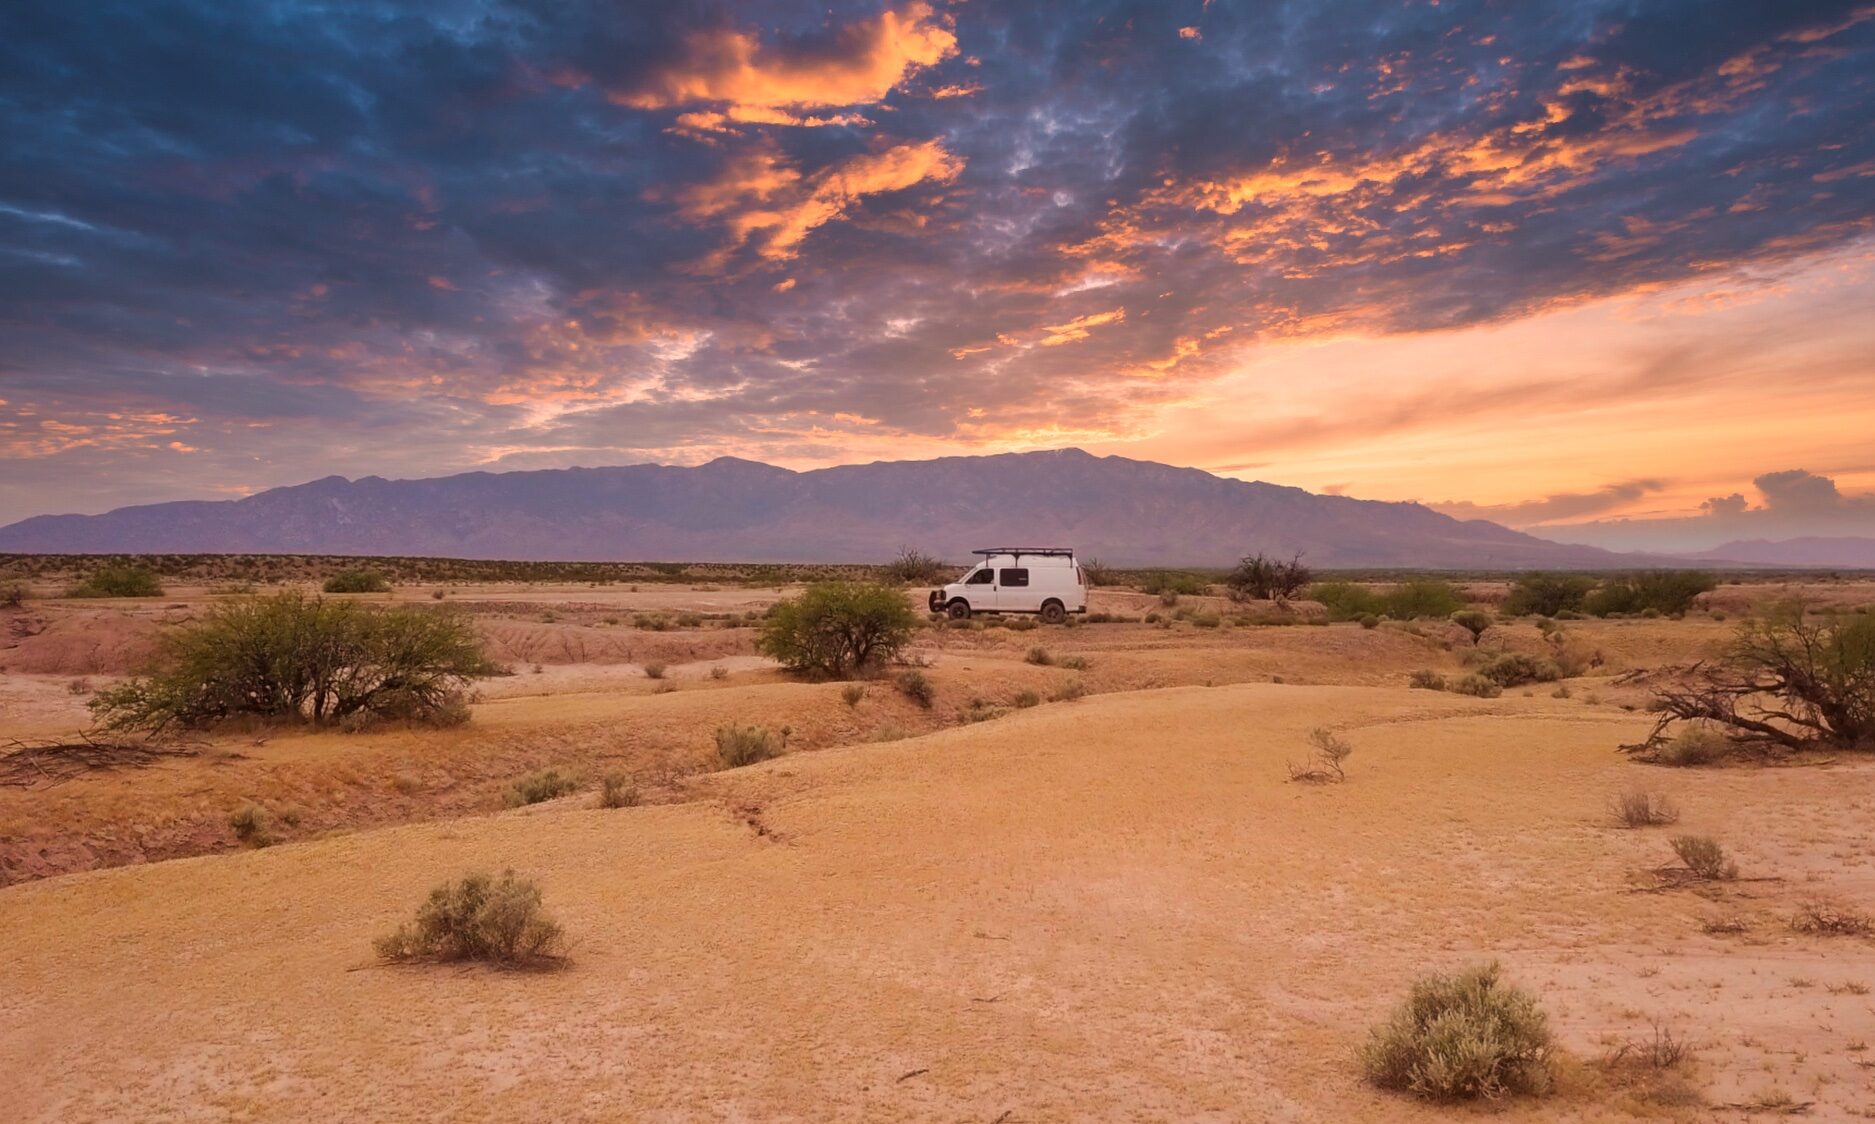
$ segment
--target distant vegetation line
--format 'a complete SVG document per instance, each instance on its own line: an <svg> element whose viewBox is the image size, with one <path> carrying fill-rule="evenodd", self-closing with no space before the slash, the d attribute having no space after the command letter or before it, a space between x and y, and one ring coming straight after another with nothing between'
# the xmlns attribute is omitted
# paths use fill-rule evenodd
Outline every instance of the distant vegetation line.
<svg viewBox="0 0 1875 1124"><path fill-rule="evenodd" d="M578 562L467 559L438 557L252 554L38 554L0 553L0 579L31 580L68 579L108 566L135 566L172 580L218 582L322 581L341 571L366 570L395 583L581 582L592 583L712 583L770 585L833 580L875 580L894 576L894 564L681 562ZM1197 593L1197 586L1223 583L1231 572L1224 568L1110 567L1085 558L1090 569L1098 566L1097 585L1158 591L1162 586ZM1512 581L1529 571L1478 569L1317 567L1315 572L1351 582L1393 582L1420 576L1435 576L1457 581ZM1753 569L1727 575L1757 582L1838 573L1833 569ZM911 584L954 580L967 565L934 560L939 572ZM1550 572L1606 573L1602 571L1556 570Z"/></svg>

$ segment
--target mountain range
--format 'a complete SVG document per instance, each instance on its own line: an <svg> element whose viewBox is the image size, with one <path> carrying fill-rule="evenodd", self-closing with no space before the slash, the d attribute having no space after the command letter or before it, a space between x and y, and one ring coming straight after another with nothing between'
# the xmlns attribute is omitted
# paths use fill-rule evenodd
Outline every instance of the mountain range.
<svg viewBox="0 0 1875 1124"><path fill-rule="evenodd" d="M1201 470L1068 450L873 463L800 471L726 457L693 467L650 465L465 474L412 480L330 477L234 500L173 502L127 507L97 515L43 515L0 528L0 551L28 553L279 553L432 556L527 560L882 561L905 545L958 561L975 548L999 545L1073 545L1084 556L1119 565L1222 565L1259 549L1326 567L1525 568L1608 568L1648 564L1647 560L1590 547L1554 543L1483 520L1459 520L1415 503L1368 501L1216 476Z"/></svg>

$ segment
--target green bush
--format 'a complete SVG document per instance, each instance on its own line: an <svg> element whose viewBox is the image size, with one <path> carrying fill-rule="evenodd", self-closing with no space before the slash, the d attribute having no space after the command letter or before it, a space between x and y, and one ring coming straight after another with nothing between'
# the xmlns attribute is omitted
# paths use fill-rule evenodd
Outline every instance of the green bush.
<svg viewBox="0 0 1875 1124"><path fill-rule="evenodd" d="M1544 1013L1532 996L1501 984L1498 965L1488 964L1451 975L1432 975L1414 984L1409 998L1384 1025L1373 1031L1361 1057L1368 1080L1381 1087L1436 1101L1495 1099L1508 1094L1542 1095L1551 1089L1551 1038Z"/></svg>
<svg viewBox="0 0 1875 1124"><path fill-rule="evenodd" d="M1417 579L1398 584L1380 597L1381 614L1400 620L1423 618L1433 619L1449 617L1466 606L1460 590L1450 582L1434 579Z"/></svg>
<svg viewBox="0 0 1875 1124"><path fill-rule="evenodd" d="M104 566L94 571L82 582L67 590L67 597L80 598L152 597L161 596L164 591L155 572L144 568L132 566Z"/></svg>
<svg viewBox="0 0 1875 1124"><path fill-rule="evenodd" d="M831 582L814 585L799 597L779 603L768 618L756 647L791 670L808 674L844 678L895 659L909 642L918 621L901 591L887 584Z"/></svg>
<svg viewBox="0 0 1875 1124"><path fill-rule="evenodd" d="M1307 597L1324 605L1332 621L1358 620L1366 616L1378 616L1380 609L1379 597L1365 587L1346 581L1316 582L1308 591Z"/></svg>
<svg viewBox="0 0 1875 1124"><path fill-rule="evenodd" d="M1591 615L1603 617L1619 614L1640 614L1651 609L1658 615L1682 614L1691 607L1697 597L1716 588L1716 580L1711 574L1699 571L1645 571L1639 573L1610 577L1584 599L1582 609Z"/></svg>
<svg viewBox="0 0 1875 1124"><path fill-rule="evenodd" d="M1155 571L1146 575L1138 585L1142 593L1164 596L1171 595L1172 599L1167 604L1175 604L1178 595L1203 595L1207 584L1197 575L1180 571Z"/></svg>
<svg viewBox="0 0 1875 1124"><path fill-rule="evenodd" d="M1376 615L1371 613L1367 613L1362 615L1359 619L1360 627L1366 630L1372 630L1378 628L1381 619Z"/></svg>
<svg viewBox="0 0 1875 1124"><path fill-rule="evenodd" d="M511 785L505 794L504 801L510 808L535 804L570 794L578 790L580 780L572 773L563 773L556 769L546 769L524 776Z"/></svg>
<svg viewBox="0 0 1875 1124"><path fill-rule="evenodd" d="M378 609L325 601L291 591L214 606L203 619L164 636L149 672L100 693L88 704L106 729L158 731L170 726L201 729L237 715L321 724L396 718L450 725L467 718L461 695L468 682L495 670L482 654L479 640L467 619L453 613L413 608Z"/></svg>
<svg viewBox="0 0 1875 1124"><path fill-rule="evenodd" d="M483 960L508 965L524 965L560 959L566 943L563 929L543 913L540 891L536 885L507 870L498 881L478 872L435 888L412 922L375 942L375 951L386 961L430 960L435 961Z"/></svg>
<svg viewBox="0 0 1875 1124"><path fill-rule="evenodd" d="M1513 584L1503 604L1503 610L1513 616L1536 615L1554 617L1565 612L1580 610L1585 598L1596 584L1594 579L1584 575L1533 573L1520 577Z"/></svg>
<svg viewBox="0 0 1875 1124"><path fill-rule="evenodd" d="M327 578L322 586L323 592L330 594L351 594L388 592L391 587L385 577L377 572L357 569L341 570Z"/></svg>
<svg viewBox="0 0 1875 1124"><path fill-rule="evenodd" d="M726 768L738 768L778 756L783 750L782 740L765 727L754 725L748 726L727 725L717 728L715 742L719 757Z"/></svg>

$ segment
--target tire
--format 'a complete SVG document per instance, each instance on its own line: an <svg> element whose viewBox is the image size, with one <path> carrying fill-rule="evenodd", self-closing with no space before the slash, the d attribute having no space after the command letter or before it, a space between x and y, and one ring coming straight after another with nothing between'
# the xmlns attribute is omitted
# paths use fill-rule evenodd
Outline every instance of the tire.
<svg viewBox="0 0 1875 1124"><path fill-rule="evenodd" d="M1040 610L1040 618L1045 623L1053 625L1061 624L1066 618L1065 606L1058 600L1051 599L1044 602Z"/></svg>
<svg viewBox="0 0 1875 1124"><path fill-rule="evenodd" d="M956 599L949 603L946 609L946 615L953 620L968 620L971 615L971 609L966 600Z"/></svg>

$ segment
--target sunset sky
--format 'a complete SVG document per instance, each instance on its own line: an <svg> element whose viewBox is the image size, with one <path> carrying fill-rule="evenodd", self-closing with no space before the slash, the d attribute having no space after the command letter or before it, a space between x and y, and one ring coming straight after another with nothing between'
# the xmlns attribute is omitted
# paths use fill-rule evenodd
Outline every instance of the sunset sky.
<svg viewBox="0 0 1875 1124"><path fill-rule="evenodd" d="M644 3L633 0L438 0L430 3L23 0L0 15L0 520L177 498L224 498L314 478L746 457L792 466L1071 446L1368 498L1411 499L1559 537L1623 547L1701 546L1740 537L1875 533L1875 3L1586 0L1017 3Z"/></svg>

